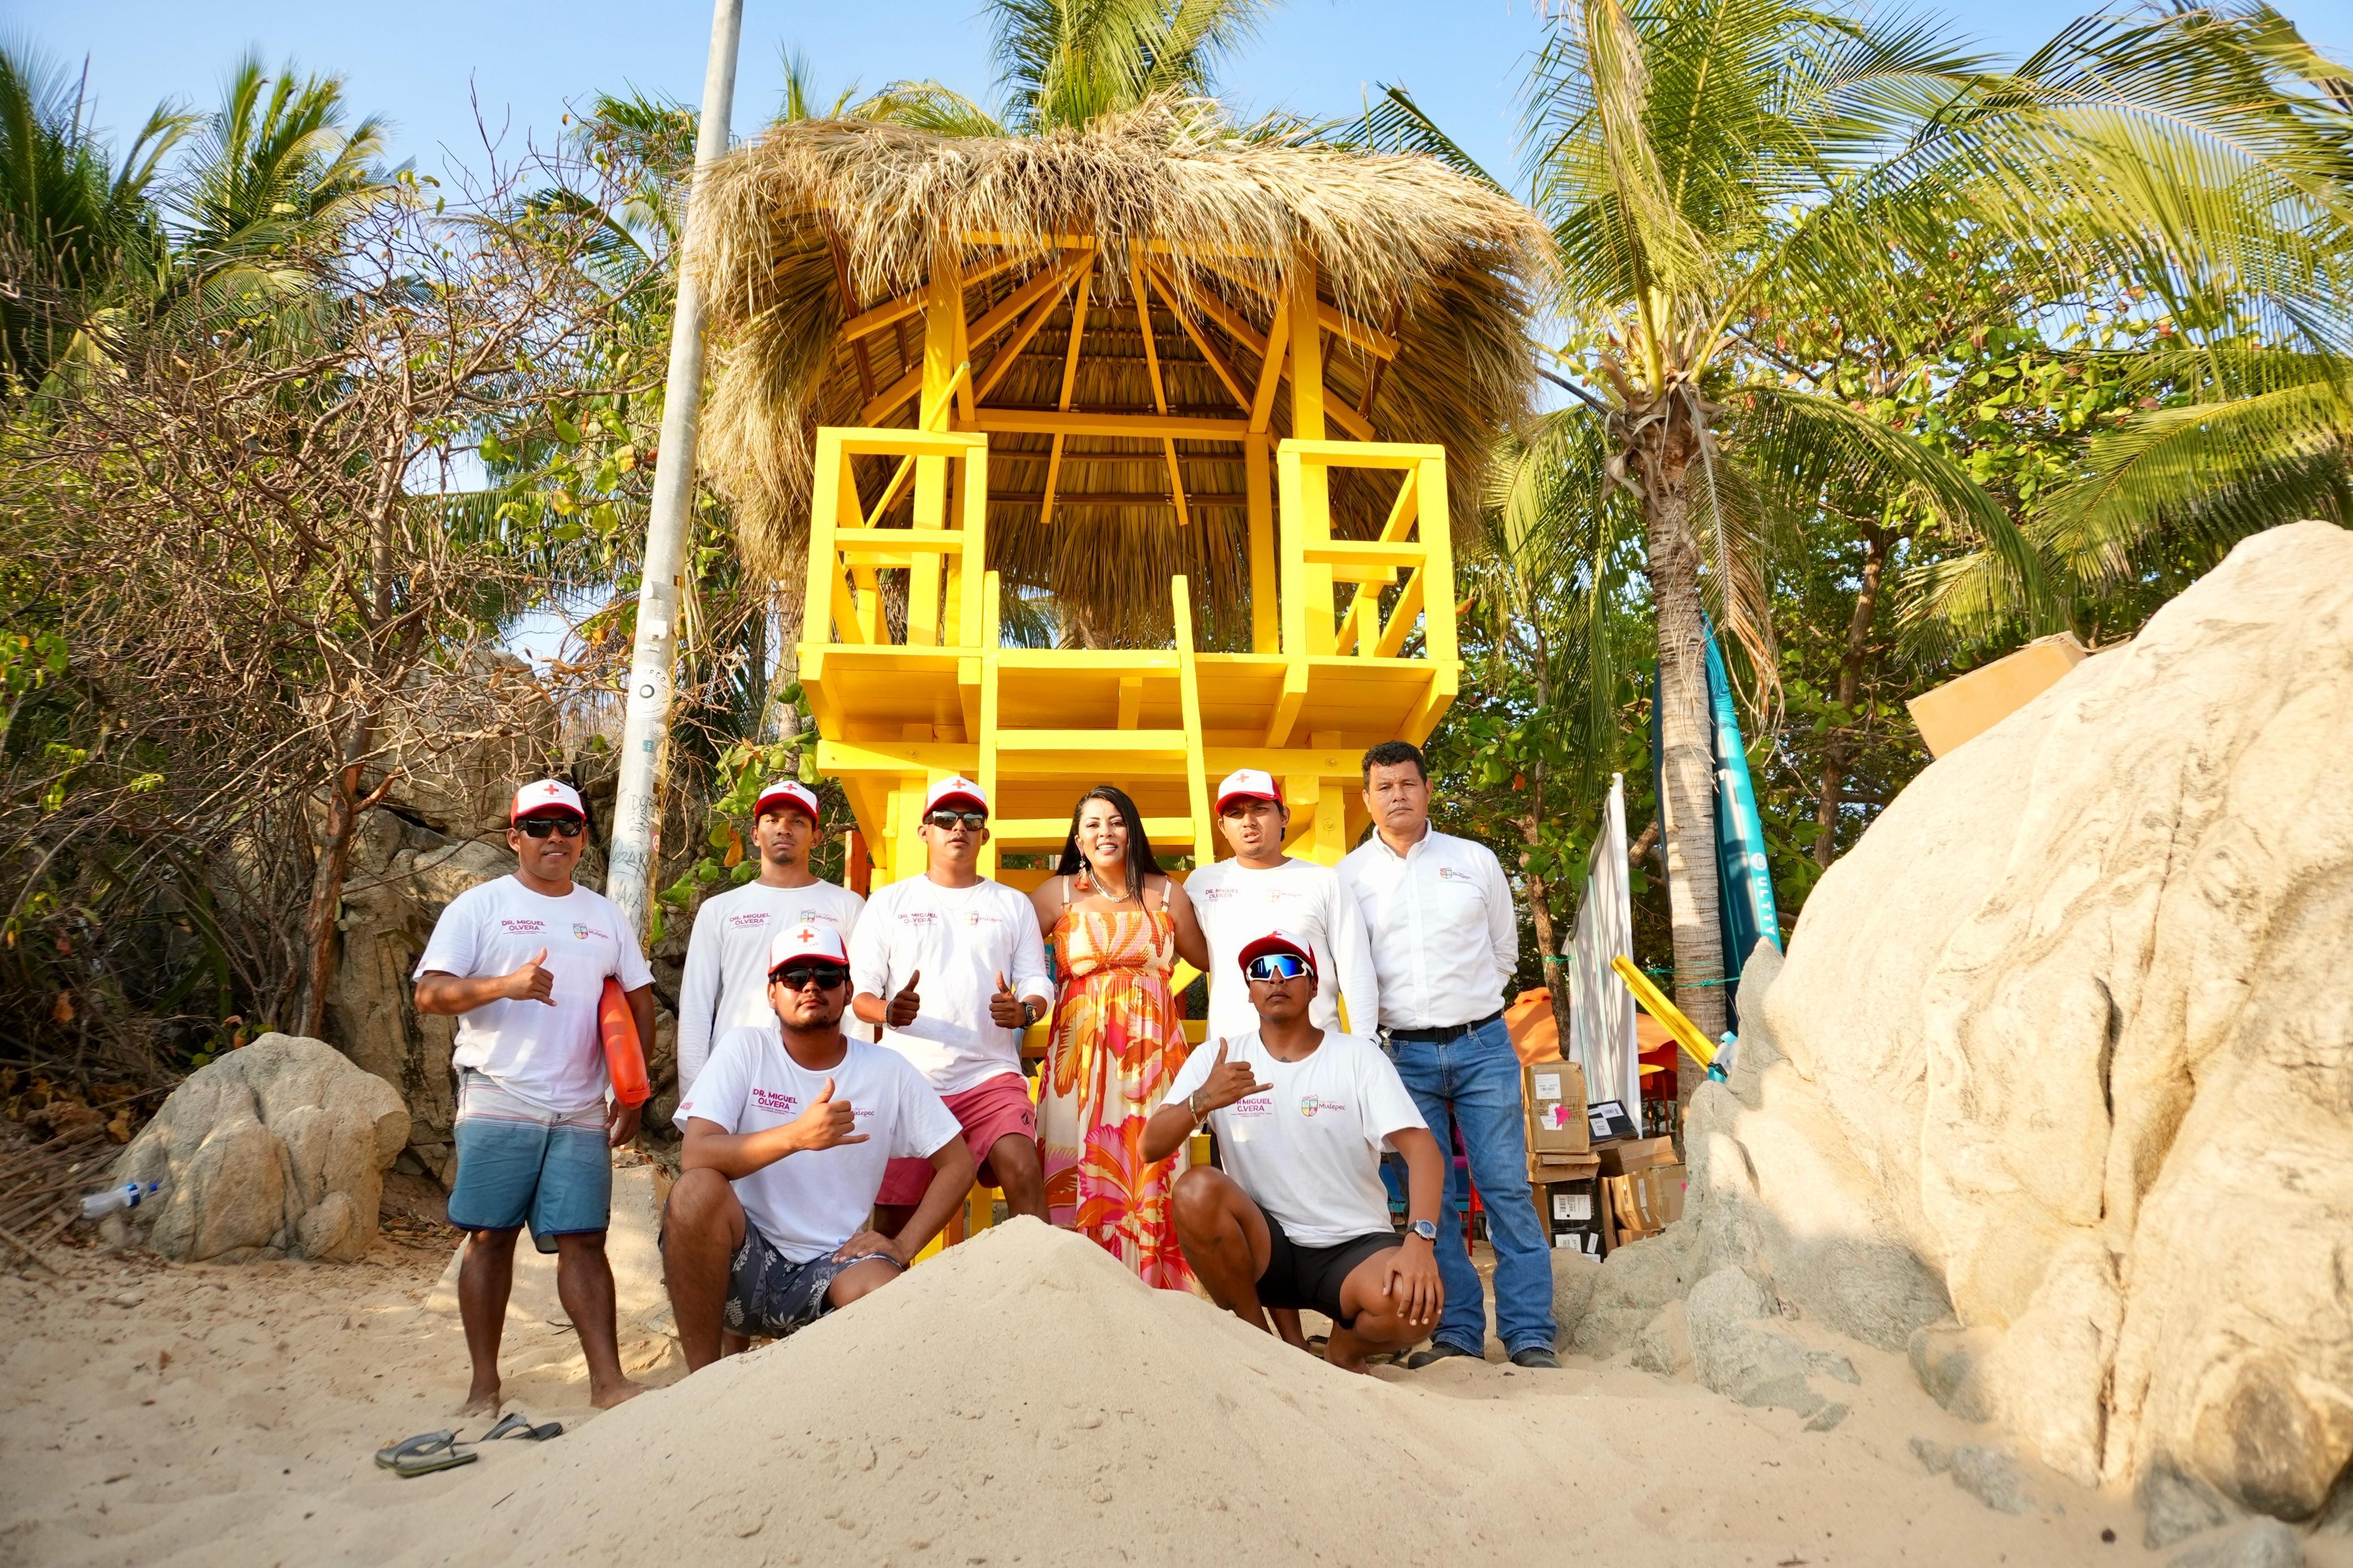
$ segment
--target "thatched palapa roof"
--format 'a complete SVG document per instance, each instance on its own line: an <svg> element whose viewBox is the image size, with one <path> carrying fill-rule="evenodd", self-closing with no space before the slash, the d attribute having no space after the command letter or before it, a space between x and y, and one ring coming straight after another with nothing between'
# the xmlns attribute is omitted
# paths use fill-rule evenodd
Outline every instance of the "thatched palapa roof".
<svg viewBox="0 0 2353 1568"><path fill-rule="evenodd" d="M1203 103L1164 100L1076 131L1028 138L953 138L887 124L839 121L782 124L723 160L699 189L695 267L712 307L718 371L703 425L705 465L735 504L751 567L787 581L803 568L812 432L818 425L913 425L913 398L877 414L876 399L921 368L924 321L905 302L919 297L943 253L961 268L980 408L1155 413L1154 365L1168 415L1232 419L1249 411L1274 308L1301 254L1314 263L1324 316L1327 435L1445 445L1457 521L1469 519L1487 445L1526 409L1534 373L1525 324L1545 236L1528 210L1428 159L1245 139ZM1050 590L1108 641L1159 641L1167 628L1167 576L1189 574L1209 642L1229 641L1246 593L1245 468L1240 442L1177 438L1173 449L1186 504L1181 525L1160 439L1064 437L1050 521L1042 505L1054 437L997 432L989 440L989 564L1012 583ZM1368 531L1388 504L1375 484L1335 484L1335 520ZM1292 433L1288 387L1276 395L1270 427L1276 438ZM878 498L887 471L879 460L864 492Z"/></svg>

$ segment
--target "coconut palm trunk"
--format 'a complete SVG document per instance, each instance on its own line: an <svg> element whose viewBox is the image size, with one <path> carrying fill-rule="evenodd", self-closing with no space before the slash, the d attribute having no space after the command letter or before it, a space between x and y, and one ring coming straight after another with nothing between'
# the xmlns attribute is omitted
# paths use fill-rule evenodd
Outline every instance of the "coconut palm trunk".
<svg viewBox="0 0 2353 1568"><path fill-rule="evenodd" d="M1676 1005L1712 1039L1725 1027L1719 910L1721 895L1715 853L1714 779L1698 546L1692 529L1692 470L1700 448L1683 398L1672 397L1640 429L1628 467L1641 478L1659 663L1658 715L1662 758L1661 817L1673 952L1672 994ZM1679 1106L1687 1103L1696 1076L1687 1066L1677 1073Z"/></svg>

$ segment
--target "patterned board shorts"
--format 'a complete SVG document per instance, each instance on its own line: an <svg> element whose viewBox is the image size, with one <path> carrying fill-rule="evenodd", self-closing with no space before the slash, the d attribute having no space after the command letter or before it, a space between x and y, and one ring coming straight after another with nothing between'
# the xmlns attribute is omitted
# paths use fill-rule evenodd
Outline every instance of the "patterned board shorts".
<svg viewBox="0 0 2353 1568"><path fill-rule="evenodd" d="M834 1280L844 1271L872 1254L844 1260L827 1254L797 1264L787 1258L746 1221L744 1239L731 1259L728 1292L722 1324L729 1331L762 1338L782 1338L818 1320L830 1310L825 1299Z"/></svg>
<svg viewBox="0 0 2353 1568"><path fill-rule="evenodd" d="M603 1233L609 1227L611 1159L602 1104L569 1112L551 1111L516 1096L477 1069L463 1070L454 1134L458 1170L447 1207L448 1222L462 1230L500 1232L529 1226L539 1252L553 1254L562 1235Z"/></svg>

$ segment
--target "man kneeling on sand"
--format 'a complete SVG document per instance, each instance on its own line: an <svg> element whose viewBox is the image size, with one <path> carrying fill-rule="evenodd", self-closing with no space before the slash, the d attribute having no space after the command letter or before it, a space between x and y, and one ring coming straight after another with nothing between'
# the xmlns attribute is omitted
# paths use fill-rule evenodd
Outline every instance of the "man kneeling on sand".
<svg viewBox="0 0 2353 1568"><path fill-rule="evenodd" d="M754 1337L781 1338L895 1279L949 1219L974 1181L974 1163L956 1119L912 1066L895 1052L846 1037L839 1025L850 995L847 952L837 929L804 921L780 931L771 943L767 992L776 1023L723 1034L675 1118L684 1128L683 1171L665 1206L662 1237L665 1279L691 1372ZM928 1159L934 1173L906 1227L892 1238L866 1228L888 1160Z"/></svg>
<svg viewBox="0 0 2353 1568"><path fill-rule="evenodd" d="M1426 1335L1443 1306L1433 1247L1444 1172L1436 1142L1390 1062L1371 1041L1318 1028L1308 1016L1318 982L1310 944L1276 931L1247 943L1239 955L1260 1029L1193 1050L1143 1134L1146 1160L1168 1159L1206 1121L1217 1133L1225 1170L1194 1167L1176 1178L1172 1201L1178 1245L1214 1301L1269 1332L1266 1309L1284 1309L1285 1339L1303 1348L1294 1310L1312 1307L1334 1321L1324 1359L1346 1370L1362 1371L1368 1353L1408 1347ZM1409 1234L1401 1240L1392 1226L1378 1162L1385 1143L1404 1156L1409 1169Z"/></svg>

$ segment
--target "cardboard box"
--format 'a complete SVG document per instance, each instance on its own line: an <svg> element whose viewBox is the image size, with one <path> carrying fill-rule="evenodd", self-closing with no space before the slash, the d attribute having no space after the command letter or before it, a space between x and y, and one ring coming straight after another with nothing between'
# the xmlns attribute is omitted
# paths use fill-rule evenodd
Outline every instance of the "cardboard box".
<svg viewBox="0 0 2353 1568"><path fill-rule="evenodd" d="M1597 1160L1599 1173L1605 1176L1622 1176L1641 1171L1677 1163L1672 1139L1664 1137L1630 1138L1597 1142L1592 1145L1591 1152Z"/></svg>
<svg viewBox="0 0 2353 1568"><path fill-rule="evenodd" d="M1524 1066L1524 1095L1528 1148L1532 1157L1548 1153L1582 1154L1588 1152L1591 1141L1587 1111L1586 1091L1581 1066L1574 1061L1538 1062Z"/></svg>
<svg viewBox="0 0 2353 1568"><path fill-rule="evenodd" d="M2062 633L2032 642L2022 648L1908 700L1906 705L1932 756L1940 758L2022 707L2063 678L2089 655L2073 633Z"/></svg>
<svg viewBox="0 0 2353 1568"><path fill-rule="evenodd" d="M1567 1154L1553 1152L1531 1153L1528 1164L1528 1180L1533 1187L1563 1182L1589 1180L1600 1174L1599 1162L1590 1154Z"/></svg>
<svg viewBox="0 0 2353 1568"><path fill-rule="evenodd" d="M1604 1178L1600 1184L1609 1194L1614 1246L1654 1236L1682 1215L1686 1175L1685 1168L1677 1164L1652 1167L1627 1174Z"/></svg>
<svg viewBox="0 0 2353 1568"><path fill-rule="evenodd" d="M1598 1182L1589 1175L1576 1179L1536 1184L1532 1190L1544 1230L1554 1247L1595 1253L1602 1249L1606 1199Z"/></svg>

